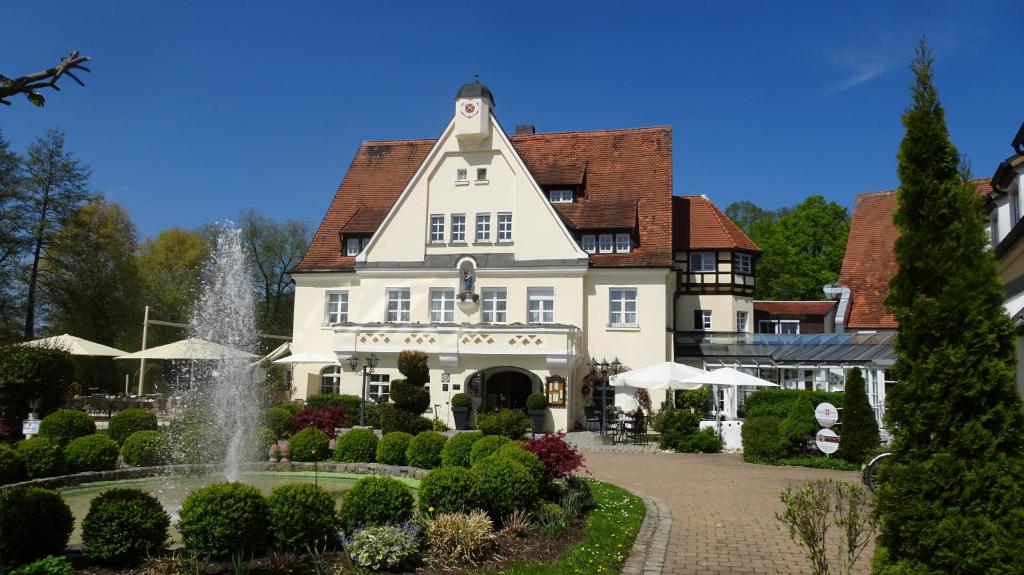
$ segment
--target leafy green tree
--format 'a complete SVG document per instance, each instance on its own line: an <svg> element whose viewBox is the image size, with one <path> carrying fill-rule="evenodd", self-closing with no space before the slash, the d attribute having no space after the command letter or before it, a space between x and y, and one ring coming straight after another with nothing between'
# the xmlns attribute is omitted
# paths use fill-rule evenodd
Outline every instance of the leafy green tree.
<svg viewBox="0 0 1024 575"><path fill-rule="evenodd" d="M724 211L725 215L745 232L749 235L756 226L766 222L771 223L777 220L779 216L778 212L762 208L747 199L729 204Z"/></svg>
<svg viewBox="0 0 1024 575"><path fill-rule="evenodd" d="M860 463L864 461L866 455L879 446L880 442L878 425L866 393L864 378L860 369L853 369L849 373L846 381L840 433L841 438L839 456L848 461Z"/></svg>
<svg viewBox="0 0 1024 575"><path fill-rule="evenodd" d="M142 304L150 306L151 317L173 322L187 323L190 319L194 303L199 294L203 272L203 268L210 246L202 234L177 228L171 228L161 232L154 238L147 239L140 245L137 260L141 285ZM169 329L149 334L152 340L147 345L157 345L173 341L178 335Z"/></svg>
<svg viewBox="0 0 1024 575"><path fill-rule="evenodd" d="M896 344L895 384L887 390L887 427L894 432L893 458L882 471L882 486L877 495L882 530L878 541L889 561L878 568L881 573L1024 573L1024 449L1024 409L1014 389L1014 330L1002 305L1003 295L992 252L988 250L981 203L960 169L960 156L951 141L933 80L932 57L923 40L911 65L915 80L911 88L913 102L902 118L906 132L898 154L900 184L895 222L901 233L895 248L899 271L893 279L887 305L900 323Z"/></svg>
<svg viewBox="0 0 1024 575"><path fill-rule="evenodd" d="M44 257L44 250L78 207L96 197L89 190L90 169L65 149L64 133L58 130L50 130L29 146L24 162L24 179L21 186L26 239L30 253L25 306L24 339L35 339L36 317L38 306L37 296L40 264Z"/></svg>
<svg viewBox="0 0 1024 575"><path fill-rule="evenodd" d="M22 293L19 289L20 260L24 252L25 240L22 231L25 227L21 187L23 177L22 158L12 150L0 132L0 342L10 342L20 336L19 317L23 311Z"/></svg>
<svg viewBox="0 0 1024 575"><path fill-rule="evenodd" d="M294 281L289 273L292 268L297 265L305 253L311 240L311 229L308 223L294 220L276 221L263 214L250 210L243 213L240 220L243 246L249 259L258 296L257 307L259 328L264 333L291 334L294 303Z"/></svg>

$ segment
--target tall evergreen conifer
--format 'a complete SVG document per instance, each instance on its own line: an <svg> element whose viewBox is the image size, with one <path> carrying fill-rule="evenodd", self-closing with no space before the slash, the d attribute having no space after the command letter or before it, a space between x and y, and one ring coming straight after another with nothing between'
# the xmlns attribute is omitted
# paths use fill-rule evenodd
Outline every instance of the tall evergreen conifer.
<svg viewBox="0 0 1024 575"><path fill-rule="evenodd" d="M899 207L894 219L901 233L895 248L899 268L886 303L900 324L896 345L895 385L887 391L887 426L895 435L893 460L884 468L878 498L882 527L879 543L888 553L888 567L881 566L881 573L1024 573L1024 450L1024 409L1014 390L1014 336L1012 324L1002 306L1003 292L996 274L995 258L987 247L981 201L961 170L959 154L951 142L932 78L932 57L923 40L911 67L916 79L912 86L913 103L902 118L906 133L899 150Z"/></svg>
<svg viewBox="0 0 1024 575"><path fill-rule="evenodd" d="M844 396L844 407L841 420L839 456L849 461L856 462L863 462L867 453L878 447L880 441L878 425L866 393L864 378L860 369L854 369L849 372L846 382Z"/></svg>

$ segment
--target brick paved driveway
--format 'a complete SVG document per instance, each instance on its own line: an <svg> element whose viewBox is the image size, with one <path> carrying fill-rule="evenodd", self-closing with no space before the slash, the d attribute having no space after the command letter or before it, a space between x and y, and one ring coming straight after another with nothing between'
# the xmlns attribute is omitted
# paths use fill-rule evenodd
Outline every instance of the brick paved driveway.
<svg viewBox="0 0 1024 575"><path fill-rule="evenodd" d="M773 574L810 573L809 565L798 546L792 542L773 514L782 508L777 493L786 486L820 478L831 478L859 482L859 473L755 465L742 462L738 454L665 454L585 452L586 465L595 478L621 486L637 493L660 498L671 507L673 521L664 570L665 574ZM858 563L856 573L868 573L873 548L869 548ZM839 564L834 561L833 565L837 572Z"/></svg>

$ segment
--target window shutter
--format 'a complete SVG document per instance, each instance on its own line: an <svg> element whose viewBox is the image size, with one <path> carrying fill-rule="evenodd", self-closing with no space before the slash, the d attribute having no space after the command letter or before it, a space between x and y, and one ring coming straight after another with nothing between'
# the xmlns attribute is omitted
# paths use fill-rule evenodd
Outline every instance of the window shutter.
<svg viewBox="0 0 1024 575"><path fill-rule="evenodd" d="M693 324L695 330L702 330L703 326L702 315L702 310L696 308L693 312Z"/></svg>

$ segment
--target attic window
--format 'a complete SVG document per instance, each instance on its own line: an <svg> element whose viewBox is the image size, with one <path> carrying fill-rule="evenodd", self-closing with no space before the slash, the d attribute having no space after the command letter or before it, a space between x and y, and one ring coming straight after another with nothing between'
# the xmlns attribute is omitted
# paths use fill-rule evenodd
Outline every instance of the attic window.
<svg viewBox="0 0 1024 575"><path fill-rule="evenodd" d="M476 181L487 181L487 168L477 168L476 175Z"/></svg>
<svg viewBox="0 0 1024 575"><path fill-rule="evenodd" d="M549 192L549 198L551 203L573 203L573 193L571 189L554 189Z"/></svg>
<svg viewBox="0 0 1024 575"><path fill-rule="evenodd" d="M456 171L456 181L468 181L468 170L465 168L458 168Z"/></svg>
<svg viewBox="0 0 1024 575"><path fill-rule="evenodd" d="M357 256L362 250L364 242L363 238L354 237L350 237L346 239L346 256Z"/></svg>

